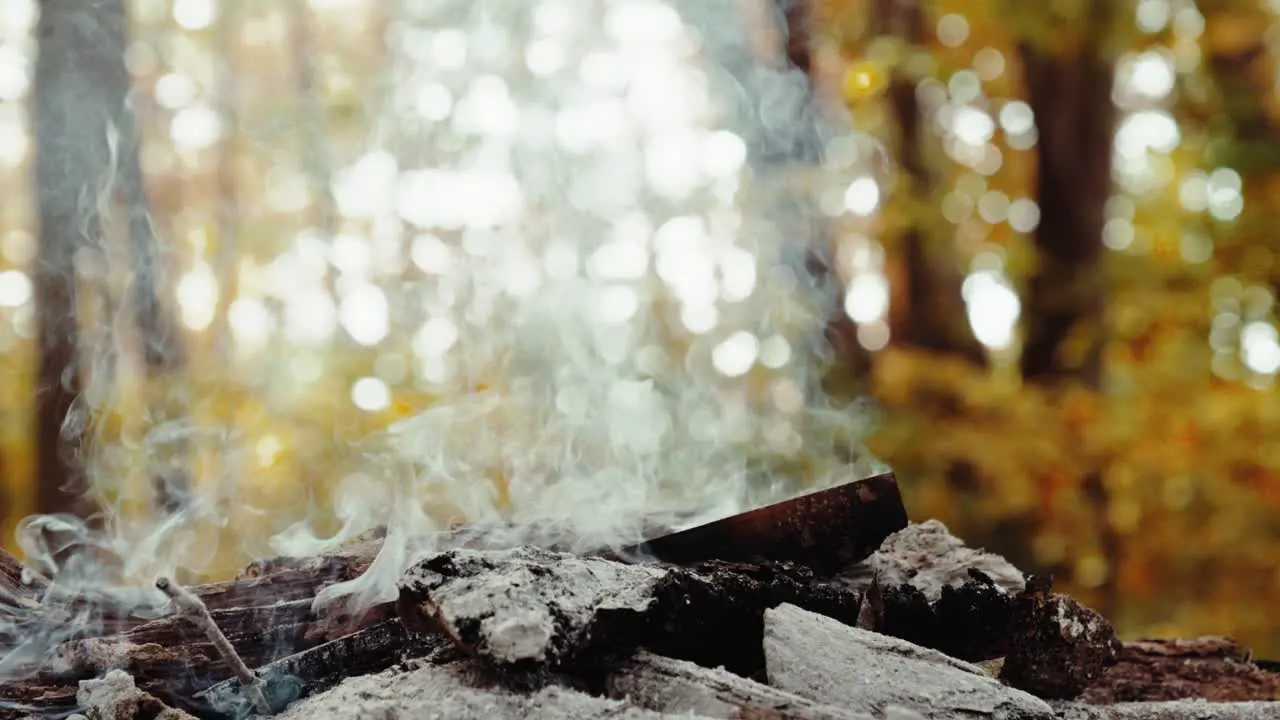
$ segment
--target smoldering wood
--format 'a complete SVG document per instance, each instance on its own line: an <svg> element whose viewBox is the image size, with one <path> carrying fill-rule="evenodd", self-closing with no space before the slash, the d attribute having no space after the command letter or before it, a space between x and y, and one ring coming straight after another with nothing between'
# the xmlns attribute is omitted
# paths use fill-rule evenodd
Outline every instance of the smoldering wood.
<svg viewBox="0 0 1280 720"><path fill-rule="evenodd" d="M806 494L700 526L654 538L631 550L669 562L683 564L707 560L748 561L765 560L799 563L828 574L871 555L889 535L906 527L908 520L894 473L886 473Z"/></svg>
<svg viewBox="0 0 1280 720"><path fill-rule="evenodd" d="M861 605L857 581L846 578L823 579L809 567L788 563L705 562L689 568L628 565L592 558L529 549L522 551L488 551L493 563L511 570L530 565L528 553L541 553L544 577L558 577L572 564L594 563L611 569L619 578L657 576L644 612L628 615L617 608L602 614L610 643L597 648L575 646L570 628L548 639L561 643L557 665L589 664L592 657L623 655L641 643L635 637L642 635L647 646L663 654L712 666L723 665L742 675L760 674L764 662L760 641L763 611L786 601L854 625ZM315 614L311 604L315 593L327 585L356 577L372 562L381 540L375 534L325 557L263 561L246 570L238 581L201 586L192 589L211 609L211 616L250 667L264 667L394 616L392 606L376 606L358 618ZM73 701L74 693L60 689L118 666L134 674L141 688L183 706L194 695L230 676L224 660L202 634L176 617L148 621L125 617L84 631L86 636L67 640L58 649L55 671L38 675L14 692L60 708ZM325 677L327 667L362 664L350 656L360 646L368 653L367 636L325 648L335 665L313 665L324 653L293 659L299 677ZM887 617L909 617L915 601L929 605L905 583L896 589L910 601L894 610L894 587L887 588ZM492 543L483 532L458 530L441 537L440 544L482 548ZM926 574L907 576L883 554L872 559L897 583L919 582ZM948 537L942 532L897 533L887 549L906 543L909 552L921 545L920 537ZM491 573L489 587L500 587L505 580L491 568L476 567L473 575ZM455 568L452 575L441 575L437 582L456 585L467 578ZM389 644L370 662L381 663L394 656L396 643ZM436 555L437 564L464 552L481 552L464 548ZM549 583L529 589L534 598L551 595ZM461 637L472 630L459 615L454 634ZM930 556L933 567L945 567L945 551ZM18 575L16 560L7 560L6 578ZM846 570L855 579L870 561ZM419 613L431 623L439 620L429 613ZM526 552L524 562L511 559ZM617 592L604 586L599 593ZM60 600L47 594L54 606Z"/></svg>
<svg viewBox="0 0 1280 720"><path fill-rule="evenodd" d="M869 579L878 578L882 607L869 613L882 634L902 633L908 619L927 619L912 631L919 645L981 655L1006 652L1021 625L997 611L1013 614L1016 598L1028 596L1024 576L1000 557L968 548L932 520L895 532L868 558L829 576L800 563L706 561L687 566L619 560L534 547L500 549L481 531L456 531L440 542L464 546L430 555L405 576L402 600L371 608L357 616L317 613L312 605L316 592L337 581L354 577L373 560L379 537L366 537L325 557L258 562L234 581L192 588L211 607L210 616L258 677L275 709L295 695L315 694L356 673L396 673L405 658L464 658L510 691L567 683L576 689L606 695L618 669L635 662L637 648L671 662L721 668L747 685L767 680L763 616L785 603L851 627L857 625ZM117 618L58 645L53 661L22 681L0 684L0 718L67 713L77 708L77 683L119 669L133 675L137 688L170 707L202 717L238 717L248 698L206 635L179 617ZM21 599L44 601L38 612L69 612L80 600L23 582L21 564L0 553L0 584ZM1085 693L1085 700L1118 696L1143 701L1153 691L1110 669ZM700 676L707 684L698 691L723 703L742 687L723 688L722 677ZM0 606L0 627L20 621L30 607ZM811 716L766 709L739 712L742 717ZM1245 663L1238 651L1205 662ZM1189 694L1191 678L1175 678ZM1194 645L1203 656L1208 643ZM993 636L977 643L981 631ZM1032 593L1046 589L1032 582Z"/></svg>
<svg viewBox="0 0 1280 720"><path fill-rule="evenodd" d="M654 711L673 714L692 713L709 717L740 718L748 717L763 720L779 720L798 717L814 720L872 720L870 716L815 702L796 694L780 690L717 668L710 668L641 651L624 663L610 670L606 683L606 691L611 698L626 699Z"/></svg>
<svg viewBox="0 0 1280 720"><path fill-rule="evenodd" d="M630 565L528 547L510 551L453 550L425 559L405 574L397 607L402 621L411 629L444 633L464 652L521 683L537 684L554 673L589 674L614 658L627 656L639 647L711 667L721 666L744 677L760 673L765 666L761 644L764 611L781 603L793 603L853 625L860 609L858 593L818 578L810 569L794 565L709 562L685 568Z"/></svg>
<svg viewBox="0 0 1280 720"><path fill-rule="evenodd" d="M198 625L242 687L245 695L252 701L254 709L264 714L270 714L272 707L263 693L259 679L243 660L213 619L209 609L194 593L166 578L162 577L155 582L156 587L170 597L178 615Z"/></svg>
<svg viewBox="0 0 1280 720"><path fill-rule="evenodd" d="M1084 607L1070 597L1052 592L1051 578L1028 580L1027 588L1014 601L1007 652L999 674L1000 679L1010 685L1048 699L1075 699L1117 661L1121 645L1111 624L1094 610Z"/></svg>
<svg viewBox="0 0 1280 720"><path fill-rule="evenodd" d="M446 658L447 642L441 636L419 635L408 631L395 619L382 621L346 636L272 662L257 670L256 674L263 686L263 692L273 712L279 712L296 700L329 689L347 677L377 673L393 667L407 656L423 657L435 654ZM235 718L248 716L255 703L242 683L232 679L217 683L194 697L207 716Z"/></svg>

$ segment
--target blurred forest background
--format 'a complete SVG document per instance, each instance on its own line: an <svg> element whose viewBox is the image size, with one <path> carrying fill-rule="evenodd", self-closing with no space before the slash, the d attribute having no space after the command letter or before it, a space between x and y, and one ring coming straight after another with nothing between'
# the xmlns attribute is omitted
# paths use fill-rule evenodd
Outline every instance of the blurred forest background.
<svg viewBox="0 0 1280 720"><path fill-rule="evenodd" d="M1280 2L1258 0L788 0L789 52L852 135L884 143L883 167L847 180L831 225L832 255L849 300L828 329L837 353L826 380L833 393L873 396L882 410L868 447L898 472L913 519L938 517L971 543L1001 551L1022 567L1054 572L1062 586L1112 616L1125 636L1226 633L1252 643L1261 656L1280 656L1280 423L1275 383L1280 361L1275 299L1280 280L1280 233L1272 209L1280 200ZM222 482L226 502L270 508L300 496L299 485L339 483L351 470L351 442L434 401L423 356L450 347L448 332L401 328L388 319L399 279L430 271L441 255L429 241L406 242L371 219L371 200L396 169L366 145L386 120L369 114L369 99L387 91L384 66L412 49L393 41L399 3L370 0L96 0L105 21L91 28L67 20L71 0L5 0L0 11L0 366L8 391L0 408L0 539L11 545L16 522L29 513L76 510L59 486L79 480L59 437L91 427L78 403L94 408L93 439L148 458L149 475L121 478L117 499L127 514L178 501L193 483ZM77 347L98 347L109 333L121 334L138 352L86 359L78 374L64 372ZM60 199L34 191L50 174L97 178L112 173L111 193L89 179ZM37 150L72 138L91 144L75 164L50 167ZM110 396L80 399L86 375L110 373ZM113 119L107 134L100 114L66 112L65 97L88 98ZM198 420L181 433L146 432L178 414ZM421 113L448 113L448 97L421 96ZM850 154L833 146L822 164L828 173ZM113 233L129 240L112 247L84 240ZM125 322L111 297L131 298ZM174 460L156 474L156 457Z"/></svg>

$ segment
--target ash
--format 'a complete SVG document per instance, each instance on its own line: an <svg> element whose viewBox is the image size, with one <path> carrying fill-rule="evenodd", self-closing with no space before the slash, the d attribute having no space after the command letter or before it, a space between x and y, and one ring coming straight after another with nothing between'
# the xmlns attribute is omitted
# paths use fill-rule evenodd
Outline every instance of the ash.
<svg viewBox="0 0 1280 720"><path fill-rule="evenodd" d="M329 692L297 702L277 717L281 720L311 720L315 718L340 717L356 720L394 720L400 718L419 720L438 718L485 718L489 720L521 719L578 720L613 718L620 720L651 720L670 716L636 707L625 702L597 697L566 688L549 687L530 695L523 695L495 686L474 666L464 663L441 665L419 662L410 664L408 671L394 669L373 675L348 679ZM698 716L684 715L695 720Z"/></svg>
<svg viewBox="0 0 1280 720"><path fill-rule="evenodd" d="M951 534L943 523L934 518L921 523L912 524L887 538L879 549L850 574L850 579L863 581L878 572L881 584L889 586L909 585L921 591L930 603L938 602L944 587L960 587L971 579L970 571L976 570L985 574L999 587L1012 594L1020 593L1026 587L1023 573L1001 556L966 546L963 540Z"/></svg>

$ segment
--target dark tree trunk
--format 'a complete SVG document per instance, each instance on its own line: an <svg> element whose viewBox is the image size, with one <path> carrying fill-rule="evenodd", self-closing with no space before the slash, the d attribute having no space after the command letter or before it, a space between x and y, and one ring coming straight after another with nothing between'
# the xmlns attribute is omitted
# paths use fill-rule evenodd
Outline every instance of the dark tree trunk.
<svg viewBox="0 0 1280 720"><path fill-rule="evenodd" d="M810 241L804 252L803 269L815 286L822 289L826 305L821 309L827 319L822 338L829 348L833 369L823 380L826 393L842 396L857 395L861 390L857 387L870 368L870 356L857 339L857 327L844 310L843 282L835 266L835 239L830 223L814 219L816 226L808 234ZM772 0L776 8L782 42L781 55L787 63L809 76L809 104L815 114L821 115L821 109L829 99L822 97L813 76L813 41L815 0ZM823 151L816 131L811 142L783 158L791 162L821 162Z"/></svg>
<svg viewBox="0 0 1280 720"><path fill-rule="evenodd" d="M72 0L43 0L37 30L38 57L36 62L32 116L36 141L35 179L39 222L39 247L35 278L39 325L39 381L36 422L40 512L68 511L78 507L72 495L83 488L83 468L78 457L87 417L75 407L83 385L77 315L77 262L105 255L104 219L116 202L123 204L135 269L130 288L145 361L150 370L169 370L182 361L176 335L160 303L155 234L150 222L137 149L137 123L129 102L130 78L123 59L127 48L127 18L122 0L104 0L88 5Z"/></svg>
<svg viewBox="0 0 1280 720"><path fill-rule="evenodd" d="M123 50L110 28L111 18L89 18L75 0L44 0L36 30L38 47L34 76L32 119L35 139L35 174L39 243L34 279L39 328L38 381L36 411L38 511L47 513L76 510L75 493L81 489L84 474L76 455L83 433L83 419L72 412L82 387L78 347L75 262L78 249L89 248L101 234L100 187L109 177L110 162L104 96L109 90L104 59Z"/></svg>
<svg viewBox="0 0 1280 720"><path fill-rule="evenodd" d="M986 353L970 329L961 293L964 275L949 237L930 237L927 228L940 224L918 220L901 237L901 261L905 267L906 305L900 327L894 328L896 337L902 345L962 357L978 365L986 364ZM917 97L915 79L895 68L888 89L888 99L898 130L897 159L907 180L906 187L910 197L923 207L937 207L937 177L924 158L924 143L929 143ZM873 26L876 32L895 35L914 46L924 41L927 31L920 0L878 0Z"/></svg>
<svg viewBox="0 0 1280 720"><path fill-rule="evenodd" d="M1099 389L1105 336L1105 279L1102 238L1106 204L1112 193L1112 153L1116 114L1112 96L1114 67L1095 42L1084 42L1076 52L1056 53L1024 45L1020 49L1025 70L1028 97L1038 128L1036 183L1040 217L1034 238L1038 262L1022 301L1026 337L1020 366L1025 380L1044 384L1077 383ZM1120 539L1108 519L1109 498L1103 479L1104 468L1097 467L1084 478L1084 492L1095 517L1100 549L1109 565L1099 609L1106 616L1114 615L1118 598L1115 576L1121 556Z"/></svg>

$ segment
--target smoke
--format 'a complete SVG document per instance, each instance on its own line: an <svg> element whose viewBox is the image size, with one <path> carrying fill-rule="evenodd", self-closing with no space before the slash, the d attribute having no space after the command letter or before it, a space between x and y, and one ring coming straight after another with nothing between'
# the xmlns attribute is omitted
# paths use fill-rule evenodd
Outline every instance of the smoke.
<svg viewBox="0 0 1280 720"><path fill-rule="evenodd" d="M347 223L366 227L376 254L412 258L412 267L383 292L386 318L374 317L378 304L346 303L370 283L355 272L335 278L347 330L357 336L362 321L413 334L414 376L440 400L350 449L360 467L328 496L337 529L321 507L272 515L271 552L300 556L332 551L372 528L387 528L381 553L362 578L325 589L316 603L364 605L393 597L397 578L455 521L489 529L495 538L518 544L534 526L562 528L584 550L640 541L646 524L691 525L871 472L875 462L859 450L868 415L834 403L820 389L827 351L823 330L842 293L835 273L814 274L807 261L826 254L821 196L849 181L840 168L814 173L813 162L841 131L815 107L805 76L781 61L780 38L761 38L751 3L736 0L429 0L403 3L388 38L394 60L369 151L337 175L334 200ZM67 591L98 598L94 611L156 616L165 606L150 584L155 574L202 569L237 497L234 483L205 483L176 508L144 522L121 522L131 498L119 472L139 457L154 468L176 439L219 443L230 466L246 449L233 431L168 418L135 436L104 438L88 446L89 490L106 510L95 528L64 516L28 519L20 533L26 558ZM39 633L24 625L30 641L0 661L0 678L46 659L69 629ZM97 408L123 401L112 372L99 368L86 392ZM757 10L782 22L774 3L761 0ZM86 615L60 627L85 628L100 620Z"/></svg>
<svg viewBox="0 0 1280 720"><path fill-rule="evenodd" d="M404 565L431 548L430 530L455 517L519 543L529 527L563 527L583 550L639 541L648 522L676 525L707 521L868 471L871 459L853 465L866 414L832 406L820 390L825 324L840 290L806 270L805 259L825 251L817 191L795 189L805 162L816 159L829 138L803 73L761 53L743 3L726 0L595 2L424 2L404 17L394 41L405 49L387 116L396 119L378 151L395 164L400 183L368 214L407 221L422 281L409 295L425 311L416 337L422 373L447 389L448 399L370 439L372 452L396 466L336 498L346 525L327 539L299 524L274 539L283 555L331 550L376 522L389 527L382 556L366 576L324 591L318 604L349 596L357 606L390 598Z"/></svg>

